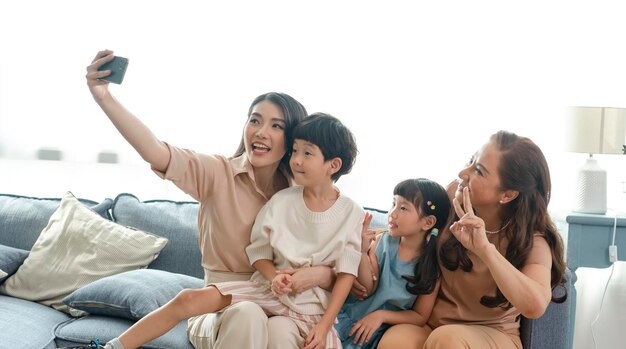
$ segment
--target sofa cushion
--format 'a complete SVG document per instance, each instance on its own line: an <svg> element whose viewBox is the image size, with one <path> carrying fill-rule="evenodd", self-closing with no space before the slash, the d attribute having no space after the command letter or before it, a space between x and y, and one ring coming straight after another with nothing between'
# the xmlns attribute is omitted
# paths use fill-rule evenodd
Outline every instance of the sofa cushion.
<svg viewBox="0 0 626 349"><path fill-rule="evenodd" d="M57 337L56 341L59 346L65 346L81 344L87 344L96 337L102 342L106 342L118 336L132 325L134 321L118 318L92 315L68 321L58 326L54 332ZM166 334L146 344L142 344L142 348L177 349L194 349L188 339L186 331L187 327L187 320L181 322Z"/></svg>
<svg viewBox="0 0 626 349"><path fill-rule="evenodd" d="M0 285L0 293L24 299L37 301L63 311L68 310L61 300L76 289L104 277L126 271L145 267L158 256L159 251L167 244L167 239L121 226L96 214L78 201L72 194L68 192L33 246L31 252L17 272Z"/></svg>
<svg viewBox="0 0 626 349"><path fill-rule="evenodd" d="M59 324L71 319L68 315L38 303L11 297L0 295L0 348L56 348L54 340L54 328Z"/></svg>
<svg viewBox="0 0 626 349"><path fill-rule="evenodd" d="M58 207L62 198L40 198L21 196L6 194L0 194L0 244L14 247L25 250L30 250L32 246L39 236L40 232L46 227L51 216ZM109 212L113 202L111 199L106 199L100 203L90 200L80 199L78 200L104 218L110 219Z"/></svg>
<svg viewBox="0 0 626 349"><path fill-rule="evenodd" d="M25 260L29 253L28 251L11 247L10 246L0 245L0 269L4 274L2 276L0 272L0 284L2 284L7 277L15 273Z"/></svg>
<svg viewBox="0 0 626 349"><path fill-rule="evenodd" d="M568 296L563 303L558 303L550 302L543 316L537 319L529 319L522 316L520 326L520 338L525 349L558 348L571 348L572 344L570 343L572 327L570 324L572 307L572 302L576 302L576 291L574 285L575 279L568 267L565 271L565 282L563 287L556 287L553 291L553 296L562 297L566 292Z"/></svg>
<svg viewBox="0 0 626 349"><path fill-rule="evenodd" d="M199 206L197 202L180 202L164 200L141 201L132 194L123 193L116 197L112 208L112 219L119 224L132 227L168 238L170 242L163 250L157 260L148 267L152 269L157 269L204 278L204 272L201 266L201 255L198 243L198 210Z"/></svg>
<svg viewBox="0 0 626 349"><path fill-rule="evenodd" d="M142 269L127 272L103 278L80 288L69 295L63 301L67 306L93 314L126 318L132 320L138 320L169 301L183 289L194 288L202 288L204 284L203 280L183 274L177 274L159 270Z"/></svg>

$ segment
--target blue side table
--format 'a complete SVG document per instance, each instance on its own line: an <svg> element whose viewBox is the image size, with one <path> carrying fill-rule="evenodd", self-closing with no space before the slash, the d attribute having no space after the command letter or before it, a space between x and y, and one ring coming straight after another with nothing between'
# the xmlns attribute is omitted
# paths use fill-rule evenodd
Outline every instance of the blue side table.
<svg viewBox="0 0 626 349"><path fill-rule="evenodd" d="M572 285L577 281L576 271L578 267L601 268L606 268L611 266L608 252L609 246L612 242L615 218L607 215L596 215L577 213L569 213L565 218L567 225L567 244L566 253L568 266L572 273ZM615 243L618 247L618 261L626 261L626 216L617 216L617 228L615 238ZM572 286L572 291L569 297L572 297L572 307L570 315L570 349L573 345L573 340L576 309L576 290Z"/></svg>

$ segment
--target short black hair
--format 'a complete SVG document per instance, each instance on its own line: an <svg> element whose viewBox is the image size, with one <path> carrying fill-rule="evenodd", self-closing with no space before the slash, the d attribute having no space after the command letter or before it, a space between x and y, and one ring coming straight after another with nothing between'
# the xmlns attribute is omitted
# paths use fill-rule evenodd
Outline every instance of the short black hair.
<svg viewBox="0 0 626 349"><path fill-rule="evenodd" d="M338 157L342 160L341 168L331 176L332 180L336 182L341 176L350 172L355 162L358 151L355 138L351 131L337 118L331 115L323 113L314 113L303 119L295 128L293 132L293 140L300 139L311 143L317 146L322 152L325 161Z"/></svg>

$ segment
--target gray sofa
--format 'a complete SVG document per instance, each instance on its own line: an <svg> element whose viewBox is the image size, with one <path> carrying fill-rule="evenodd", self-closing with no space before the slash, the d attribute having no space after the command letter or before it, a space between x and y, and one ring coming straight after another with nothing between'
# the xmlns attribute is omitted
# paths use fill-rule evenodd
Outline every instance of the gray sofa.
<svg viewBox="0 0 626 349"><path fill-rule="evenodd" d="M64 299L64 303L69 304L89 313L85 316L75 317L33 301L0 295L0 349L40 349L85 344L97 338L104 342L120 334L138 318L169 299L184 287L202 287L203 272L200 266L200 254L197 245L197 214L198 206L196 202L178 202L166 200L141 201L133 195L125 193L101 202L79 199L83 204L104 218L111 221L168 238L169 242L156 259L145 269L126 272L108 277L83 287ZM0 279L0 284L18 269L62 199L39 198L0 194L0 269L10 274ZM526 349L569 349L569 302L562 304L551 303L545 315L537 320L522 319L522 340ZM182 322L174 329L164 336L147 344L145 348L192 348L186 337L186 322ZM371 227L386 226L386 217L383 211L367 209L375 215Z"/></svg>

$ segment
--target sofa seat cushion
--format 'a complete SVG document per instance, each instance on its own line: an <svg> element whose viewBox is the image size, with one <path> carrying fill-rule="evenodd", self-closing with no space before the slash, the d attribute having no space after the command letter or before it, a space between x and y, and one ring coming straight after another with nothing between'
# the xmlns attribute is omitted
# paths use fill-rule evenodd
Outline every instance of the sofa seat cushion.
<svg viewBox="0 0 626 349"><path fill-rule="evenodd" d="M88 316L71 320L62 324L56 328L55 333L57 337L56 341L59 346L64 346L86 344L97 338L102 342L106 342L118 336L131 326L135 322L125 319L92 315ZM187 327L187 320L180 323L170 331L164 335L142 346L142 348L177 349L194 349L188 339L186 331Z"/></svg>
<svg viewBox="0 0 626 349"><path fill-rule="evenodd" d="M128 226L168 238L170 242L161 252L158 259L151 264L149 268L190 275L199 278L204 278L204 272L201 266L201 255L198 242L198 212L199 204L195 202L180 202L165 200L140 201L135 195L123 193L117 196L112 207L112 219L120 225Z"/></svg>
<svg viewBox="0 0 626 349"><path fill-rule="evenodd" d="M17 272L0 285L0 293L11 296L40 302L67 312L67 307L62 303L62 299L78 288L104 277L127 271L145 267L157 257L159 252L169 242L165 238L121 226L98 215L86 207L68 192L35 243L29 255Z"/></svg>
<svg viewBox="0 0 626 349"><path fill-rule="evenodd" d="M54 330L57 325L71 319L68 315L41 304L7 296L0 296L0 348L56 348Z"/></svg>
<svg viewBox="0 0 626 349"><path fill-rule="evenodd" d="M82 287L72 293L62 301L71 308L81 310L96 315L120 317L132 320L138 320L168 302L184 289L195 288L202 288L204 284L203 280L195 277L158 270L142 269L122 273L104 278Z"/></svg>
<svg viewBox="0 0 626 349"><path fill-rule="evenodd" d="M14 247L25 250L30 250L42 231L46 226L51 216L60 204L62 198L40 198L21 196L6 194L0 194L0 234L0 244ZM100 203L91 200L79 199L80 202L91 209L103 218L110 219L109 212L113 202L111 199L106 199Z"/></svg>

